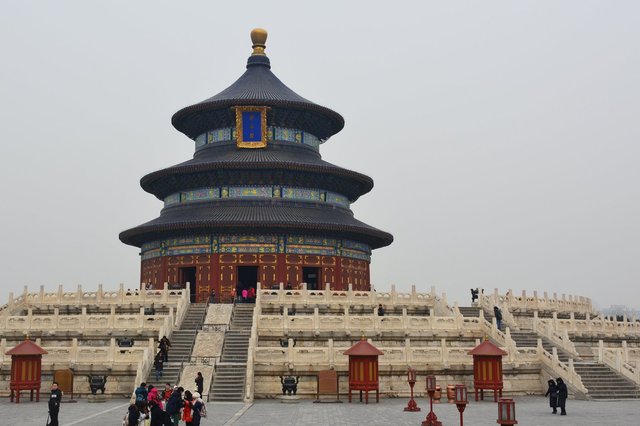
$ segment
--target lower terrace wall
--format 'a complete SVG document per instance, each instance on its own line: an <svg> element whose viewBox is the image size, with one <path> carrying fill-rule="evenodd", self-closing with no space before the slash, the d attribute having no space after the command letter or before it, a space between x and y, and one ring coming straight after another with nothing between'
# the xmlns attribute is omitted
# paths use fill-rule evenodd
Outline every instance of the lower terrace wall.
<svg viewBox="0 0 640 426"><path fill-rule="evenodd" d="M541 367L538 363L525 366L504 366L504 386L503 395L540 395L546 391L546 379L541 378ZM469 365L448 369L418 369L417 383L414 389L414 396L425 397L426 376L430 374L436 375L438 385L445 389L448 384L465 384L469 391L469 399L473 398L473 365ZM391 367L379 369L381 397L409 397L410 389L407 380L407 368ZM274 398L282 394L281 390L280 375L273 372L257 369L254 378L256 398ZM311 370L303 372L291 372L292 377L299 374L298 395L308 398L315 398L317 386L316 377L318 371ZM338 369L341 399L348 394L348 371L344 369ZM493 394L485 391L485 400L493 398ZM446 401L446 395L442 398ZM282 372L283 376L287 372Z"/></svg>

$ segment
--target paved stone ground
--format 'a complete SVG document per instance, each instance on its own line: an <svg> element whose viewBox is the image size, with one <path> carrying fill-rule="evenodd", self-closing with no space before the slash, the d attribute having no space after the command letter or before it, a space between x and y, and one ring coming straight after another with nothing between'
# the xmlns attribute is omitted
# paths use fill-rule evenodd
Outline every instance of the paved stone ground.
<svg viewBox="0 0 640 426"><path fill-rule="evenodd" d="M423 411L418 413L404 413L407 399L381 399L380 404L315 404L306 399L294 404L284 404L277 400L258 400L252 405L237 403L208 403L209 417L202 422L202 426L219 425L348 425L410 425L419 426L428 413L428 400L422 399L417 401ZM516 397L516 410L519 426L543 426L547 425L582 426L600 425L640 426L640 401L567 401L568 416L552 415L546 399L539 397ZM103 403L89 403L82 400L76 403L65 403L61 406L60 425L65 426L79 425L88 426L120 426L128 403L124 400L114 400ZM47 418L47 404L27 402L18 405L9 403L7 398L0 399L0 426L44 426ZM479 403L471 402L464 413L465 425L470 426L480 426L497 425L497 404L485 401ZM443 426L459 426L459 415L455 405L440 404L433 407Z"/></svg>

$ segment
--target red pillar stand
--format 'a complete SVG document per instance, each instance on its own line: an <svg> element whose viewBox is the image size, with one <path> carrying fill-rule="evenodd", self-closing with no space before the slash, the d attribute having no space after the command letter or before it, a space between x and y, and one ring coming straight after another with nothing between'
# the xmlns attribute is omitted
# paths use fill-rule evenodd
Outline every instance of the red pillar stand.
<svg viewBox="0 0 640 426"><path fill-rule="evenodd" d="M422 410L417 406L417 405L416 401L414 399L413 390L415 383L415 381L411 382L410 380L409 384L411 389L411 395L409 403L408 401L408 406L404 408L404 411L413 412L417 412Z"/></svg>
<svg viewBox="0 0 640 426"><path fill-rule="evenodd" d="M428 391L430 398L430 411L427 416L425 421L422 422L422 426L442 426L442 422L438 421L436 414L433 411L433 396L435 392L430 390Z"/></svg>

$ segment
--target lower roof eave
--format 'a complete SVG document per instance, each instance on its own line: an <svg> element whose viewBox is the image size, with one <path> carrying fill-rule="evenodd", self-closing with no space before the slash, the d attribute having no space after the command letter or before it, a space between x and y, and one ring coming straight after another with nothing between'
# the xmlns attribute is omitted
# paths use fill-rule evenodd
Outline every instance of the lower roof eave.
<svg viewBox="0 0 640 426"><path fill-rule="evenodd" d="M250 232L275 233L287 233L310 232L317 234L350 239L368 244L373 249L385 247L393 243L393 235L375 228L365 229L351 226L322 224L306 224L302 225L298 223L256 224L191 222L177 223L158 225L143 225L121 232L119 238L124 244L141 247L144 243L186 234L199 233L214 233L218 232L227 233L246 233Z"/></svg>

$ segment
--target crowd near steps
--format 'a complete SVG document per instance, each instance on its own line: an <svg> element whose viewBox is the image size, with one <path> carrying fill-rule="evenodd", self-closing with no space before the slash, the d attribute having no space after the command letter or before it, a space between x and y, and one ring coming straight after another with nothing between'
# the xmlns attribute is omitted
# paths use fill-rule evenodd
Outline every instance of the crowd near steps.
<svg viewBox="0 0 640 426"><path fill-rule="evenodd" d="M217 364L209 394L209 401L242 401L244 397L248 350L253 322L253 316L254 304L235 304L229 328L225 334L220 362Z"/></svg>

